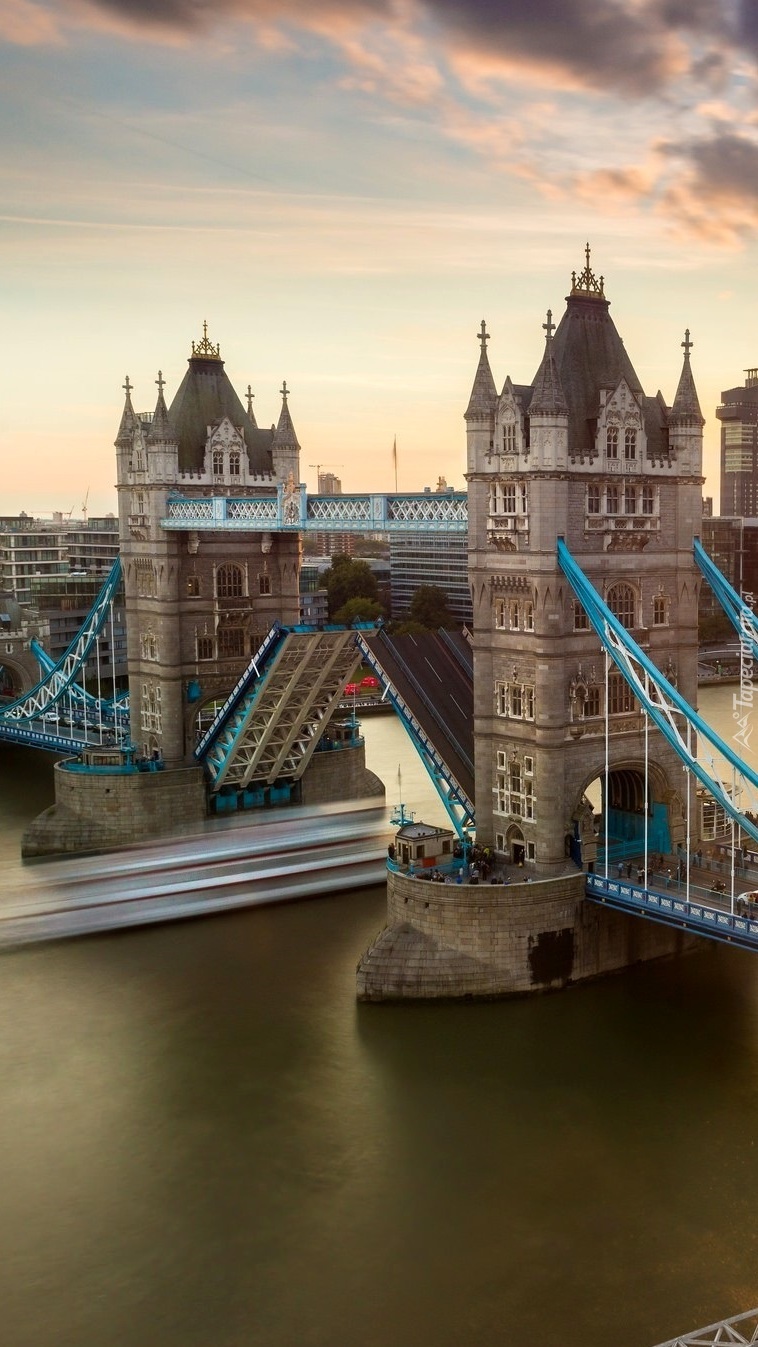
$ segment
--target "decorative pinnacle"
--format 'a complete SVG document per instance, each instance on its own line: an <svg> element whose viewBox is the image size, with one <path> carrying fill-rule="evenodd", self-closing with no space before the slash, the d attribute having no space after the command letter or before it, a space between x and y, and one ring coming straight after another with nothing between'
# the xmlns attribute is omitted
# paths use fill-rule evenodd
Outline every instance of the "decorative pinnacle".
<svg viewBox="0 0 758 1347"><path fill-rule="evenodd" d="M486 331L486 324L484 318L481 323L480 330L478 334L478 340L480 341L482 353L486 353L486 344L490 339L489 335Z"/></svg>
<svg viewBox="0 0 758 1347"><path fill-rule="evenodd" d="M248 415L252 418L253 411L252 407L252 403L254 396L250 384L248 384L246 393L248 406L247 407Z"/></svg>
<svg viewBox="0 0 758 1347"><path fill-rule="evenodd" d="M213 360L220 360L220 344L214 345L209 340L207 336L207 321L203 321L203 340L197 343L192 342L191 349L192 357L198 357Z"/></svg>
<svg viewBox="0 0 758 1347"><path fill-rule="evenodd" d="M130 382L128 374L127 373L125 384L122 386L126 393L128 399L134 386Z"/></svg>
<svg viewBox="0 0 758 1347"><path fill-rule="evenodd" d="M158 377L155 382L157 384L159 391L159 395L162 395L165 382L163 379L161 370L158 370Z"/></svg>
<svg viewBox="0 0 758 1347"><path fill-rule="evenodd" d="M598 282L590 266L590 246L588 241L585 248L585 268L577 279L576 271L572 271L572 294L593 295L604 298L604 278L601 274Z"/></svg>
<svg viewBox="0 0 758 1347"><path fill-rule="evenodd" d="M549 343L551 341L553 333L555 330L555 326L552 322L552 312L549 308L547 311L547 321L542 326L546 333L546 338Z"/></svg>
<svg viewBox="0 0 758 1347"><path fill-rule="evenodd" d="M287 389L286 380L284 380L280 392L282 396L285 403L287 402L287 398L290 391Z"/></svg>
<svg viewBox="0 0 758 1347"><path fill-rule="evenodd" d="M690 351L694 344L690 339L690 331L689 328L685 330L685 339L681 344L685 353L685 360L689 360Z"/></svg>

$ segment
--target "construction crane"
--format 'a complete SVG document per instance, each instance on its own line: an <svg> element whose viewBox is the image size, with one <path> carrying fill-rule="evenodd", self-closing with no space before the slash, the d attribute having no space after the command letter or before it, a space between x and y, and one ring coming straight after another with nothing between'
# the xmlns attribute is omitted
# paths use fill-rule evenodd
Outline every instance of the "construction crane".
<svg viewBox="0 0 758 1347"><path fill-rule="evenodd" d="M331 468L336 466L341 467L345 465L341 463L329 463L323 464L317 463L319 464L310 464L309 467L317 472L317 491L321 491L321 481L322 469L327 467Z"/></svg>
<svg viewBox="0 0 758 1347"><path fill-rule="evenodd" d="M87 506L90 489L88 485L86 492L84 500L82 504L82 514L83 520L86 525L87 521Z"/></svg>

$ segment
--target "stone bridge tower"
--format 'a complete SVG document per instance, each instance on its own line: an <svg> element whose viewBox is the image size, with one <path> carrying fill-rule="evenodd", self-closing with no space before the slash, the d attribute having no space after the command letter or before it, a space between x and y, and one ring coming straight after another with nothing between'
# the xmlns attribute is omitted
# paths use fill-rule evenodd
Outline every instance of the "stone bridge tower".
<svg viewBox="0 0 758 1347"><path fill-rule="evenodd" d="M287 624L298 621L299 538L280 534L170 532L160 528L171 492L186 496L275 495L278 482L299 481L299 446L289 411L285 383L278 425L262 430L255 421L249 385L245 409L226 373L218 346L209 341L205 324L203 338L192 346L187 372L168 408L164 396L164 382L160 372L154 412L135 414L128 377L124 408L116 442L121 554L124 576L133 742L146 757L158 757L169 767L191 762L196 739L196 717L204 702L226 696L276 617Z"/></svg>
<svg viewBox="0 0 758 1347"><path fill-rule="evenodd" d="M620 621L694 706L697 700L697 576L691 549L701 518L702 417L691 372L689 331L685 336L683 369L672 405L644 391L609 312L603 279L593 276L588 245L584 270L573 276L564 314L556 328L548 311L544 356L531 384L515 384L508 377L498 395L487 354L488 335L482 322L480 359L466 413L469 498L469 570L474 609L475 746L477 838L544 875L562 868L568 854L587 863L595 856L592 817L584 792L605 768L605 656L556 561L556 543L561 537ZM642 712L613 665L609 679L610 746L609 817L612 837L642 837L644 803ZM649 849L666 850L682 838L685 786L680 763L661 736L650 734Z"/></svg>

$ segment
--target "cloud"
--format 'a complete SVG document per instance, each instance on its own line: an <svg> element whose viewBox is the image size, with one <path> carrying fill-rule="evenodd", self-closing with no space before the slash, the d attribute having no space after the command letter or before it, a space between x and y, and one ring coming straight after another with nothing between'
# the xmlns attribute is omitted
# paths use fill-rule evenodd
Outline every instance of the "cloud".
<svg viewBox="0 0 758 1347"><path fill-rule="evenodd" d="M61 28L54 12L29 0L0 0L0 40L15 46L59 45L62 41Z"/></svg>
<svg viewBox="0 0 758 1347"><path fill-rule="evenodd" d="M662 197L662 207L684 231L709 241L735 246L758 229L758 141L725 129L708 136L678 145L666 141L658 147L661 157L674 165L671 180Z"/></svg>

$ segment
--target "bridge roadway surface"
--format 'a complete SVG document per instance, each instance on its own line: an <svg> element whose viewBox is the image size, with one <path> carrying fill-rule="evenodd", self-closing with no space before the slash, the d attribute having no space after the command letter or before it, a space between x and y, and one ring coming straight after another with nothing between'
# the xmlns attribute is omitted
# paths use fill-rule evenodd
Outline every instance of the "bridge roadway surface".
<svg viewBox="0 0 758 1347"><path fill-rule="evenodd" d="M367 644L394 686L406 702L441 757L470 800L474 800L473 694L472 652L465 637L451 632L390 637L381 632L368 637Z"/></svg>
<svg viewBox="0 0 758 1347"><path fill-rule="evenodd" d="M386 882L387 846L393 835L387 807L368 801L347 804L288 808L247 816L244 825L237 818L209 819L204 832L136 845L121 851L27 864L20 884L5 889L0 907L0 948L118 928L192 917L252 905L284 901Z"/></svg>

